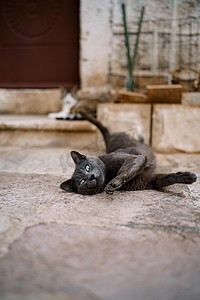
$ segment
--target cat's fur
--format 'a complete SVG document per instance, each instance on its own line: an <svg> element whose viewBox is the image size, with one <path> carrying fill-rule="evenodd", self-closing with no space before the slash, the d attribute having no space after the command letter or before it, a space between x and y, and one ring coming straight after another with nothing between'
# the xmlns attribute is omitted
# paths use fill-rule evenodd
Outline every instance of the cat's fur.
<svg viewBox="0 0 200 300"><path fill-rule="evenodd" d="M62 100L62 110L58 112L53 113L49 113L48 116L49 118L56 119L65 119L70 116L70 112L73 107L77 104L77 99L74 98L71 93L67 93Z"/></svg>
<svg viewBox="0 0 200 300"><path fill-rule="evenodd" d="M111 134L108 129L102 125L99 121L84 111L81 111L82 116L97 126L103 135L105 141L107 154L97 157L88 157L75 151L70 152L75 165L75 170L71 178L61 184L60 188L68 192L75 192L83 195L100 193L105 190L108 194L112 194L116 190L139 190L155 188L160 188L177 183L181 183L190 184L196 181L197 178L195 174L191 172L180 172L168 174L155 174L156 163L156 159L150 147L143 143L142 137L138 140L137 140L125 133L121 133Z"/></svg>

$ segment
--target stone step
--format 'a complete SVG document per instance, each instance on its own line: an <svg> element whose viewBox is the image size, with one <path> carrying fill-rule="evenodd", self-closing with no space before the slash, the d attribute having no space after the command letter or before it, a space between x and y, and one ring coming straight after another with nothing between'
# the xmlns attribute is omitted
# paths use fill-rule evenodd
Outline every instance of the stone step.
<svg viewBox="0 0 200 300"><path fill-rule="evenodd" d="M116 104L112 103L98 105L97 114L98 118L104 125L109 127L113 133L120 132L125 132L129 134L137 139L139 134L143 136L145 143L150 144L151 116L151 104L121 103Z"/></svg>
<svg viewBox="0 0 200 300"><path fill-rule="evenodd" d="M200 105L200 92L186 92L182 93L182 104L191 105Z"/></svg>
<svg viewBox="0 0 200 300"><path fill-rule="evenodd" d="M96 143L96 127L87 121L78 120L74 121L69 121L49 119L47 116L41 115L20 115L2 114L0 117L0 146L10 146L33 147L56 147L65 146L69 147L80 148L80 144L83 149L92 148Z"/></svg>
<svg viewBox="0 0 200 300"><path fill-rule="evenodd" d="M153 106L152 125L152 147L155 152L177 152L200 153L200 106L191 105L169 104L157 104Z"/></svg>
<svg viewBox="0 0 200 300"><path fill-rule="evenodd" d="M150 144L155 152L160 152L171 153L177 152L200 153L200 141L199 137L200 129L200 105L164 104L152 104L152 108L150 104L112 104L100 104L98 107L98 118L114 132L119 132L121 131L126 132L135 137L140 134L144 137L145 143Z"/></svg>
<svg viewBox="0 0 200 300"><path fill-rule="evenodd" d="M138 134L142 134L147 144L151 144L155 152L179 152L200 153L200 141L199 137L200 127L200 106L176 104L153 104L152 109L150 104L110 104L99 104L97 112L98 118L102 123L110 128L112 132L125 132L137 138ZM8 115L4 114L0 116L0 146L45 147L71 147L75 149L81 149L85 150L90 149L101 153L105 151L104 142L102 136L98 131L95 126L87 121L61 121L50 119L46 116L38 115Z"/></svg>
<svg viewBox="0 0 200 300"><path fill-rule="evenodd" d="M56 112L60 110L62 105L62 94L61 89L6 89L0 88L0 113L15 114L46 114L50 112Z"/></svg>

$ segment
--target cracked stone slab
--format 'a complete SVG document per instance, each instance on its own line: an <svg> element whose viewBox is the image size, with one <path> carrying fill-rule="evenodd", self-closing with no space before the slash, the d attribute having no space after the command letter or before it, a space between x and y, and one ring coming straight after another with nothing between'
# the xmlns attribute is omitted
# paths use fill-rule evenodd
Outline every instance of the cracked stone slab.
<svg viewBox="0 0 200 300"><path fill-rule="evenodd" d="M111 196L104 193L98 195L86 196L64 192L59 189L60 183L71 175L74 166L65 155L73 149L50 149L21 149L20 148L0 148L0 233L0 300L52 300L56 299L60 300L101 299L123 299L174 300L199 299L199 288L200 268L199 264L200 214L199 204L200 194L200 186L199 179L194 185L175 185L160 191L153 190L143 191L117 192ZM157 154L159 172L166 172L182 170L190 170L200 174L199 155ZM61 167L59 157L64 163ZM89 150L85 154L91 154Z"/></svg>
<svg viewBox="0 0 200 300"><path fill-rule="evenodd" d="M156 231L144 229L133 229L121 227L111 231L107 228L98 228L94 227L62 224L47 224L43 223L27 228L20 237L11 244L8 252L0 261L0 285L1 293L0 300L30 300L34 299L43 300L50 300L57 299L61 300L98 299L119 300L123 299L130 300L134 299L141 300L145 299L152 300L158 299L167 300L195 300L199 299L200 291L199 281L200 275L200 236L193 233L185 233L181 235L171 232Z"/></svg>
<svg viewBox="0 0 200 300"><path fill-rule="evenodd" d="M72 173L74 168L74 164L71 159L70 154L71 150L76 150L86 155L101 155L105 153L101 151L102 147L99 139L98 143L92 143L90 140L88 147L84 147L74 148L70 147L38 148L32 148L8 147L0 147L0 170L5 172L16 173L18 172L21 173L48 174L66 176L70 176ZM158 169L159 172L174 172L182 170L188 171L188 170L192 171L196 173L200 173L200 154L188 154L178 153L168 154L156 153Z"/></svg>
<svg viewBox="0 0 200 300"><path fill-rule="evenodd" d="M18 147L0 147L0 168L3 172L18 173L47 174L60 175L64 174L70 176L73 170L74 166L70 157L70 152L74 148L47 148L43 149L39 148L27 148L23 149Z"/></svg>
<svg viewBox="0 0 200 300"><path fill-rule="evenodd" d="M64 224L75 224L81 226L86 226L107 227L111 229L123 226L126 227L130 225L135 227L142 226L150 226L155 225L167 228L170 227L181 232L200 232L199 222L200 218L199 208L195 203L194 197L190 196L190 191L186 185L175 185L162 191L151 190L141 191L118 191L112 195L108 195L104 193L91 196L85 196L72 193L67 193L59 189L60 184L63 180L64 176L41 175L36 174L1 173L0 178L1 191L0 212L1 216L7 225L2 221L1 241L0 244L1 255L5 254L10 243L21 234L26 227L41 222L54 222ZM194 190L199 192L199 181L193 185Z"/></svg>

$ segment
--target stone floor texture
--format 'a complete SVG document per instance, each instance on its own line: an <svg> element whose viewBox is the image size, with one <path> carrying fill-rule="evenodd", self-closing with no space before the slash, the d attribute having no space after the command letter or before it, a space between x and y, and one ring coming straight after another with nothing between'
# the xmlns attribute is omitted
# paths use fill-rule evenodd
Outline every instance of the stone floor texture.
<svg viewBox="0 0 200 300"><path fill-rule="evenodd" d="M176 185L160 190L121 192L117 191L113 195L101 194L90 196L84 196L65 192L59 189L59 184L70 176L73 170L73 165L69 157L70 149L58 148L49 148L45 149L31 148L22 149L13 147L1 147L0 152L0 288L0 300L7 300L105 300L200 300L200 180L192 185ZM159 172L167 172L181 170L187 170L194 171L200 178L200 154L179 154L157 154Z"/></svg>

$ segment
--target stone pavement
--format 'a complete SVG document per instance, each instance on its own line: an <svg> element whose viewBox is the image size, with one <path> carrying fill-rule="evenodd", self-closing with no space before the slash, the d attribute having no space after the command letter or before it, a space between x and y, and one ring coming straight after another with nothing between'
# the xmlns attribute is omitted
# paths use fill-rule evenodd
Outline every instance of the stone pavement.
<svg viewBox="0 0 200 300"><path fill-rule="evenodd" d="M192 185L175 185L160 191L153 190L124 192L117 192L112 195L102 194L90 196L83 196L65 192L59 189L59 184L72 173L73 165L69 158L68 154L71 149L57 148L37 149L26 149L1 147L0 152L0 193L1 197L0 208L0 300L80 300L84 299L135 300L200 300L200 181ZM190 170L200 174L200 154L158 154L157 158L160 171Z"/></svg>

